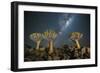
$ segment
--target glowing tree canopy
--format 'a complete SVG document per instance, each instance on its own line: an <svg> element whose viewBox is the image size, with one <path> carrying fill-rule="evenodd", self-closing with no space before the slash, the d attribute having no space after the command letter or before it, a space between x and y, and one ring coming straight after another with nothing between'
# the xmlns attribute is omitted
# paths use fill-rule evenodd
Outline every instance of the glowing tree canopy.
<svg viewBox="0 0 100 73"><path fill-rule="evenodd" d="M44 39L48 40L49 44L48 47L49 45L49 54L53 53L53 46L54 46L53 42L57 36L57 33L55 31L51 30L46 30L48 31L44 32L43 37L44 35Z"/></svg>
<svg viewBox="0 0 100 73"><path fill-rule="evenodd" d="M42 39L42 34L40 33L33 33L30 35L30 39L34 41L34 43L35 41L37 45L36 48L38 50L39 50L39 46Z"/></svg>
<svg viewBox="0 0 100 73"><path fill-rule="evenodd" d="M80 46L79 41L81 37L82 39L83 34L82 34L79 32L72 32L70 38L70 39L75 41L76 43L77 48L80 49Z"/></svg>

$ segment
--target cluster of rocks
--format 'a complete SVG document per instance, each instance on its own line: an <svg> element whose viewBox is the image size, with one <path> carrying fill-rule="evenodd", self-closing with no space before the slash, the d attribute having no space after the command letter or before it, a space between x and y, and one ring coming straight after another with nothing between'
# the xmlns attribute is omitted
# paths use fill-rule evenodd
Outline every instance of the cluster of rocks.
<svg viewBox="0 0 100 73"><path fill-rule="evenodd" d="M84 47L80 47L82 48L78 49L72 46L69 47L68 45L64 45L63 48L54 48L54 52L51 54L48 53L49 48L41 48L38 50L37 50L34 48L25 48L24 51L24 60L25 62L30 61L41 61L56 60L64 60L79 59L86 59L90 58L90 48Z"/></svg>

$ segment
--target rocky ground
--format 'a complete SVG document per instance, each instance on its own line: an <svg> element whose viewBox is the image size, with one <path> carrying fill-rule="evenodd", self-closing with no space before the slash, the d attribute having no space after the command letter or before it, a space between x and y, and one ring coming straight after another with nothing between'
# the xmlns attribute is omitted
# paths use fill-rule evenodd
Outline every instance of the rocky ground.
<svg viewBox="0 0 100 73"><path fill-rule="evenodd" d="M64 45L63 48L54 48L54 52L52 54L48 54L48 52L49 48L39 48L39 50L37 50L34 48L25 48L24 51L24 60L25 62L30 61L41 61L56 60L64 60L79 59L86 59L90 58L90 48L84 47L82 47L79 49L76 48L71 46L69 48L68 45Z"/></svg>

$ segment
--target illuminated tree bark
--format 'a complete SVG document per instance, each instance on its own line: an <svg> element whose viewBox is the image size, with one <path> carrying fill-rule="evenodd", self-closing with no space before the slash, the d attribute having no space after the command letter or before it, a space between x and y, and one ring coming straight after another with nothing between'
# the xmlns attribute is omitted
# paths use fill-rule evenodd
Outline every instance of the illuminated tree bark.
<svg viewBox="0 0 100 73"><path fill-rule="evenodd" d="M50 41L49 42L49 49L50 47L49 51L50 55L53 51L53 47L54 45L53 44L53 40L52 40Z"/></svg>
<svg viewBox="0 0 100 73"><path fill-rule="evenodd" d="M39 33L33 33L30 35L30 39L34 41L35 43L36 41L36 50L39 50L39 47L42 39L42 35Z"/></svg>
<svg viewBox="0 0 100 73"><path fill-rule="evenodd" d="M52 54L53 52L54 43L53 45L54 41L54 40L57 36L57 33L51 30L46 30L48 31L44 32L44 39L47 39L48 40L49 48L49 52L47 53Z"/></svg>
<svg viewBox="0 0 100 73"><path fill-rule="evenodd" d="M37 44L36 48L38 51L39 47L41 41L40 40L36 42Z"/></svg>
<svg viewBox="0 0 100 73"><path fill-rule="evenodd" d="M80 45L78 40L75 40L76 44L78 49L80 49Z"/></svg>
<svg viewBox="0 0 100 73"><path fill-rule="evenodd" d="M77 47L75 48L80 49L80 46L81 48L79 41L81 37L82 39L83 34L82 34L79 32L75 32L71 33L71 38L70 36L71 40L74 40L76 44Z"/></svg>

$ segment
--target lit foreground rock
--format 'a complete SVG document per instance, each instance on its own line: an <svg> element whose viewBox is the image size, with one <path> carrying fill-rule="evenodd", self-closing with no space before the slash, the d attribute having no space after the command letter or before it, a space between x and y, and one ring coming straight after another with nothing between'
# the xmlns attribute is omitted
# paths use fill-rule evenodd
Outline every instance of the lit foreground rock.
<svg viewBox="0 0 100 73"><path fill-rule="evenodd" d="M28 49L30 48L26 48L24 51L25 55L24 53L24 60L25 62L30 61L42 61L57 60L64 60L79 59L86 59L90 58L90 48L85 47L81 48L78 50L76 50L76 48L69 47L66 45L64 45L63 48L54 48L54 52L50 55L48 52L49 48L41 48L38 50L37 50L34 48Z"/></svg>

